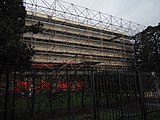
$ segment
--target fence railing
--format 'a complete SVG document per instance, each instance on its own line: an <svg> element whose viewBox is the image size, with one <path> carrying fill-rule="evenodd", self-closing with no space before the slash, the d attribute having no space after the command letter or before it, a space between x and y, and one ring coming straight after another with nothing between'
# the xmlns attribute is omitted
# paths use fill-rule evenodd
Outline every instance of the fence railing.
<svg viewBox="0 0 160 120"><path fill-rule="evenodd" d="M159 112L160 108L160 95L159 88L160 80L156 78L150 74L137 72L138 73L131 72L113 71L94 69L92 68L79 71L75 70L70 70L66 69L60 73L55 72L55 74L49 73L45 74L39 73L30 73L26 74L10 73L7 80L7 76L1 73L0 82L0 117L7 120L11 119L18 120L31 120L29 119L38 120L49 120L53 119L58 120L149 120L154 114Z"/></svg>

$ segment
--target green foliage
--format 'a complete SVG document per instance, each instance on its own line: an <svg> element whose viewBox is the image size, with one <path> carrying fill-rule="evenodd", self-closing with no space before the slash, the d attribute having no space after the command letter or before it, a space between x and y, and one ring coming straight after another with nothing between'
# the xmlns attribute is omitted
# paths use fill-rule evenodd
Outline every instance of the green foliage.
<svg viewBox="0 0 160 120"><path fill-rule="evenodd" d="M25 26L25 32L32 32L33 34L42 33L43 29L42 31L43 24L43 22L42 24L39 20L39 22L30 26Z"/></svg>
<svg viewBox="0 0 160 120"><path fill-rule="evenodd" d="M8 68L13 69L11 68L16 68L16 70L28 67L31 63L31 59L34 53L31 47L26 45L26 44L21 41L22 35L24 31L25 21L26 13L22 0L2 0L0 3L0 66L1 70L3 67L4 69Z"/></svg>
<svg viewBox="0 0 160 120"><path fill-rule="evenodd" d="M157 74L155 75L160 75L160 23L159 25L154 27L150 26L148 27L143 31L134 36L135 41L136 39L135 48L135 52L137 67L139 69L142 71L149 72L154 72Z"/></svg>

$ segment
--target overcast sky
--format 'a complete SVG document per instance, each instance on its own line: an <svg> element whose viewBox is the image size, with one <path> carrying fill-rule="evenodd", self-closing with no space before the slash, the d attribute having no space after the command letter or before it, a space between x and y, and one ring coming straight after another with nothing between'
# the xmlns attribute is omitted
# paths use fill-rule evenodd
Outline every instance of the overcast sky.
<svg viewBox="0 0 160 120"><path fill-rule="evenodd" d="M82 6L96 10L109 14L126 19L146 26L153 25L153 26L158 24L159 22L160 24L160 0L63 0L66 1L77 4L81 6Z"/></svg>
<svg viewBox="0 0 160 120"><path fill-rule="evenodd" d="M160 24L160 0L62 0L64 1L75 4L80 6L87 7L87 8L95 10L115 16L141 24L147 26L151 25L153 26L158 25L159 22ZM55 0L46 0L47 2L53 4L51 3ZM40 0L36 0L38 1Z"/></svg>

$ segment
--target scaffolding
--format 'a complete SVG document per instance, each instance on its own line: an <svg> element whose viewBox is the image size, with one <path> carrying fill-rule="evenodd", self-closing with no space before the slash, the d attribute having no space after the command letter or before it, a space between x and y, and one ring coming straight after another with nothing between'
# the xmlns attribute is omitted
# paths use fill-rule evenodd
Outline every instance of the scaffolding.
<svg viewBox="0 0 160 120"><path fill-rule="evenodd" d="M36 53L33 58L33 62L39 64L43 64L52 70L54 65L59 66L59 70L67 66L78 68L87 65L93 65L97 67L111 69L115 68L122 69L127 69L131 64L133 60L133 49L134 41L132 37L133 36L143 30L145 26L120 18L97 11L93 10L60 0L54 0L53 3L49 3L45 0L26 0L24 3L27 12L26 21L26 26L30 26L35 24L39 22L43 24L42 33L34 34L30 32L23 34L23 40L24 42L33 46Z"/></svg>

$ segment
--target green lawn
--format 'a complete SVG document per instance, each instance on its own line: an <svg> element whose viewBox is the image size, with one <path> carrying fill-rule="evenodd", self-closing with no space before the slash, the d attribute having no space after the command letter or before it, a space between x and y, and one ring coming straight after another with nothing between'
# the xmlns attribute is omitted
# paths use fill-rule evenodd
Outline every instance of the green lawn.
<svg viewBox="0 0 160 120"><path fill-rule="evenodd" d="M20 120L25 118L26 116L26 120L31 117L32 113L33 114L35 120L41 120L50 119L54 117L58 120L71 120L73 119L78 120L89 119L95 117L94 115L93 106L93 98L92 93L86 92L85 91L84 96L82 96L82 92L73 92L69 93L68 91L64 91L66 92L61 92L53 94L50 97L49 93L45 92L40 94L36 94L35 99L35 100L31 97L26 97L21 95L17 95L16 97L15 104L15 112L16 120ZM115 103L116 102L115 98L110 96L110 98L109 99L107 95L103 98L101 97L97 98L99 103L99 110L96 115L97 115L97 119L102 120L115 120L120 119L121 115L120 108L114 108L114 106L109 108L102 106L106 104L106 99L110 100L110 105ZM160 120L160 114L152 114L148 120ZM124 116L128 116L131 113L127 113L127 111L125 111ZM127 118L130 120L134 120L136 118ZM34 100L34 109L32 109L33 102ZM84 101L81 101L83 97ZM139 113L135 113L136 116Z"/></svg>

